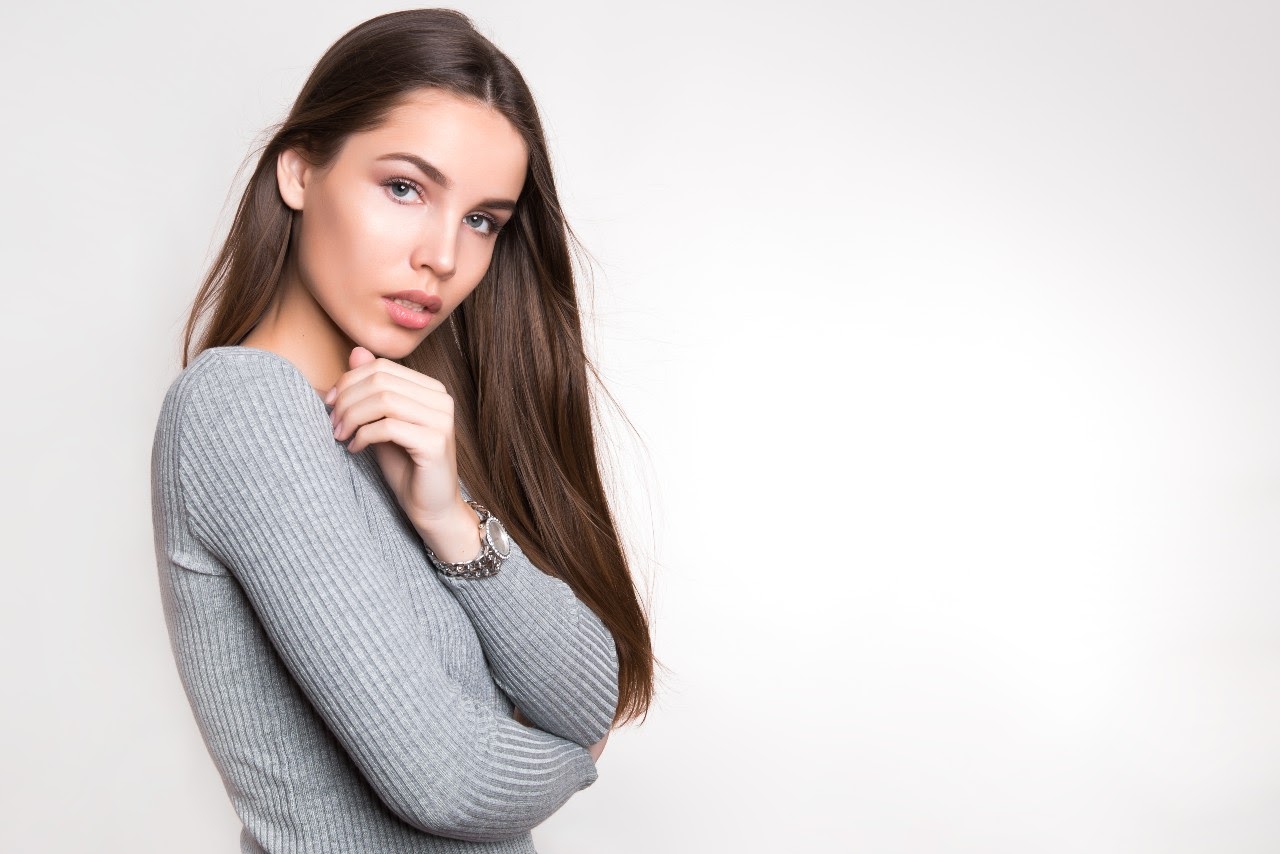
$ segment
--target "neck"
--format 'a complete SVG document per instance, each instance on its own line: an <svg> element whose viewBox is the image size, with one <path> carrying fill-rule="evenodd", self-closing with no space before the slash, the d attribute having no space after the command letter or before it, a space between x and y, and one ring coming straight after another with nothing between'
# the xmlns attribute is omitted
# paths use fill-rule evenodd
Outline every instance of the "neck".
<svg viewBox="0 0 1280 854"><path fill-rule="evenodd" d="M356 345L331 319L303 285L290 263L286 268L275 296L260 320L240 344L244 346L271 351L291 361L320 395L324 395L349 368L349 354Z"/></svg>

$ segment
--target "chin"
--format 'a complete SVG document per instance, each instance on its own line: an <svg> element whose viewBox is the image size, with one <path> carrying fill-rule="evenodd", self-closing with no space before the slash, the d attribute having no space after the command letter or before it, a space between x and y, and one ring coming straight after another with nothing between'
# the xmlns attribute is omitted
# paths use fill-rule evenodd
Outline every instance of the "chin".
<svg viewBox="0 0 1280 854"><path fill-rule="evenodd" d="M400 330L401 334L391 333L378 336L369 336L372 340L356 343L371 351L375 356L399 361L410 355L425 341L427 336L420 332L416 334L410 334L409 330ZM429 329L425 331L429 334L433 330Z"/></svg>

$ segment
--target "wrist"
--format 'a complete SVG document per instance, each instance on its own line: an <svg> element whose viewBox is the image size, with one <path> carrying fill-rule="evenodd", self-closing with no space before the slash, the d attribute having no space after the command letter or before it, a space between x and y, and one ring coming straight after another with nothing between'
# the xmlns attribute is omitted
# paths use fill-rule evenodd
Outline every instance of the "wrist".
<svg viewBox="0 0 1280 854"><path fill-rule="evenodd" d="M474 559L481 553L481 540L477 514L459 495L447 514L429 521L415 522L415 527L424 543L440 560L450 563L463 563Z"/></svg>
<svg viewBox="0 0 1280 854"><path fill-rule="evenodd" d="M472 579L488 578L499 573L503 563L512 553L514 546L501 522L487 508L472 500L466 502L475 515L475 533L480 547L474 558L467 560L452 560L439 556L428 541L424 540L424 546L428 560L440 574L451 578Z"/></svg>

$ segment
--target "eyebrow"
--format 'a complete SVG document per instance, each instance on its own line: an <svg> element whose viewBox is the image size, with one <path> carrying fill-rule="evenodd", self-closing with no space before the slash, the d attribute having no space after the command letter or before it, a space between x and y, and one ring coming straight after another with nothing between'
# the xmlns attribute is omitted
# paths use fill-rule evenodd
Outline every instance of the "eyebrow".
<svg viewBox="0 0 1280 854"><path fill-rule="evenodd" d="M447 190L452 188L452 182L435 166L415 154L402 152L394 152L375 158L379 161L388 160L398 160L406 162L414 166L422 172L428 179ZM516 202L509 199L491 198L481 202L478 206L507 211L515 210Z"/></svg>

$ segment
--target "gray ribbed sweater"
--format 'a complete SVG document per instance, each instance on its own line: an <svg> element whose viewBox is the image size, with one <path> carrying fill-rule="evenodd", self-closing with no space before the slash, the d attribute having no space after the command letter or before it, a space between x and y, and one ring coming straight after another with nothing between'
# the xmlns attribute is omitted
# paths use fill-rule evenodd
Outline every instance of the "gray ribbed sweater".
<svg viewBox="0 0 1280 854"><path fill-rule="evenodd" d="M533 852L530 830L597 777L586 748L606 733L617 701L617 658L611 634L565 584L537 570L517 547L497 576L481 579L447 579L431 569L418 536L382 477L372 446L352 455L333 435L326 405L291 361L268 351L230 345L202 351L174 381L163 401L153 445L152 494L156 554L164 609L178 670L200 729L241 821L241 852ZM511 718L513 702L535 726L525 727Z"/></svg>

